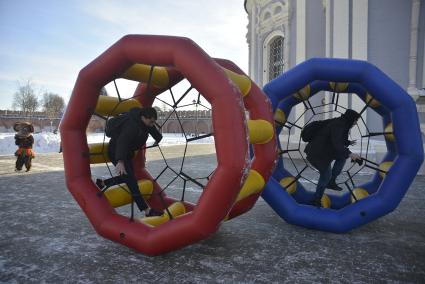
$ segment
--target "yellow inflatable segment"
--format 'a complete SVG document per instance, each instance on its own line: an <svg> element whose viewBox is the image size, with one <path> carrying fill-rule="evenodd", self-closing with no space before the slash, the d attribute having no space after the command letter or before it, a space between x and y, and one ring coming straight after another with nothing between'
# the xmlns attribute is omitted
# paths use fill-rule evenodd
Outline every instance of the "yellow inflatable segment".
<svg viewBox="0 0 425 284"><path fill-rule="evenodd" d="M135 64L129 68L121 77L122 78L135 81L148 83L151 70L151 66L143 64ZM169 78L168 73L166 68L158 66L154 66L152 73L151 82L154 86L161 88L168 88L169 82Z"/></svg>
<svg viewBox="0 0 425 284"><path fill-rule="evenodd" d="M237 198L236 202L237 202L253 194L257 193L261 191L265 185L265 183L264 179L261 175L261 174L254 170L250 170L249 174Z"/></svg>
<svg viewBox="0 0 425 284"><path fill-rule="evenodd" d="M337 92L343 92L347 90L349 83L345 82L340 82L334 83L336 82L329 82L331 89Z"/></svg>
<svg viewBox="0 0 425 284"><path fill-rule="evenodd" d="M384 171L387 172L388 172L391 167L393 163L392 161L388 161L384 162L379 165L379 169ZM384 173L380 171L379 170L379 174L382 179L385 178L386 174L387 173Z"/></svg>
<svg viewBox="0 0 425 284"><path fill-rule="evenodd" d="M278 108L277 108L274 115L274 120L278 122L283 125L284 124L286 123L286 116L283 110L282 110Z"/></svg>
<svg viewBox="0 0 425 284"><path fill-rule="evenodd" d="M160 225L170 220L171 219L166 209L165 211L164 209L164 214L160 216L147 217L143 218L139 218L138 221L148 225L154 226L155 227ZM170 207L169 205L168 210L174 219L175 218L182 215L186 213L185 205L181 202L175 202Z"/></svg>
<svg viewBox="0 0 425 284"><path fill-rule="evenodd" d="M103 96L99 96L95 111L95 113L96 113L103 116L115 116L121 113L129 111L132 108L137 107L141 107L141 105L137 100L133 99L123 100L121 103L117 97Z"/></svg>
<svg viewBox="0 0 425 284"><path fill-rule="evenodd" d="M88 145L89 149L89 156L90 164L96 164L110 162L110 159L108 153L108 149L109 143L104 142L106 143L96 143L90 144ZM135 151L134 155L136 155L138 151Z"/></svg>
<svg viewBox="0 0 425 284"><path fill-rule="evenodd" d="M294 177L286 177L282 179L281 178L280 182L279 182L282 187L285 188L287 193L291 195L292 194L296 192L297 184ZM288 186L289 184L289 188Z"/></svg>
<svg viewBox="0 0 425 284"><path fill-rule="evenodd" d="M309 97L311 93L311 90L310 85L307 85L296 93L295 92L294 97L300 100L307 100Z"/></svg>
<svg viewBox="0 0 425 284"><path fill-rule="evenodd" d="M324 194L321 199L321 204L323 208L330 208L331 206L331 202L329 197L327 196L329 195Z"/></svg>
<svg viewBox="0 0 425 284"><path fill-rule="evenodd" d="M390 134L386 134L384 135L387 140L391 141L395 141L395 137L393 133L393 125L394 124L390 123L385 127L384 132L388 133L392 133Z"/></svg>
<svg viewBox="0 0 425 284"><path fill-rule="evenodd" d="M119 207L128 204L132 202L132 197L128 188L126 184L118 185L108 188L104 193L105 197L107 198L109 202L112 207ZM139 190L145 200L149 199L153 191L153 185L152 181L148 180L139 180L138 182Z"/></svg>
<svg viewBox="0 0 425 284"><path fill-rule="evenodd" d="M379 101L378 101L372 97L369 93L367 93L366 98L366 102L370 107L375 108L379 107L380 105Z"/></svg>
<svg viewBox="0 0 425 284"><path fill-rule="evenodd" d="M264 178L261 175L261 174L254 170L250 170L249 174L241 190L240 191L235 203L246 198L247 197L254 194L258 193L264 188L265 184ZM227 221L229 217L227 214L223 221Z"/></svg>
<svg viewBox="0 0 425 284"><path fill-rule="evenodd" d="M350 197L351 203L355 203L357 198L357 201L362 199L368 196L369 194L365 189L361 188L354 188L356 189L352 190L353 194L356 198L355 200L351 194L351 199Z"/></svg>
<svg viewBox="0 0 425 284"><path fill-rule="evenodd" d="M274 128L272 124L265 120L264 120L258 119L260 120L249 120L247 124L248 126L250 143L253 144L263 144L267 143L273 138L274 132Z"/></svg>
<svg viewBox="0 0 425 284"><path fill-rule="evenodd" d="M248 77L247 76L238 74L234 72L223 67L222 68L223 70L226 74L233 82L239 89L243 97L249 94L251 87L251 79Z"/></svg>
<svg viewBox="0 0 425 284"><path fill-rule="evenodd" d="M89 149L89 154L90 164L96 164L101 163L110 162L110 159L108 153L108 143L94 143L88 145Z"/></svg>

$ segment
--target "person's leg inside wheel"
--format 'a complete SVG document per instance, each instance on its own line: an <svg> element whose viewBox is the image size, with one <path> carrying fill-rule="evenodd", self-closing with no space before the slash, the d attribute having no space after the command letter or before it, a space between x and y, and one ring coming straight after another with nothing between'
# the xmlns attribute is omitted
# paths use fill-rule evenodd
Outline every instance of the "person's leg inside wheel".
<svg viewBox="0 0 425 284"><path fill-rule="evenodd" d="M331 178L331 174L332 172L330 164L328 167L323 169L319 171L320 175L317 186L316 187L316 191L314 195L313 201L313 205L317 206L321 206L321 200L322 198L327 185L328 185L329 181Z"/></svg>
<svg viewBox="0 0 425 284"><path fill-rule="evenodd" d="M148 206L144 200L139 190L138 184L136 178L134 174L133 164L132 164L131 160L124 160L125 169L127 173L126 175L122 175L123 180L124 180L128 187L132 195L134 200L140 211L142 211L146 212L146 209L148 209Z"/></svg>
<svg viewBox="0 0 425 284"><path fill-rule="evenodd" d="M125 181L122 176L115 176L104 180L98 179L96 181L97 186L102 189L104 186L109 187L120 184L125 183Z"/></svg>
<svg viewBox="0 0 425 284"><path fill-rule="evenodd" d="M312 166L318 170L320 174L315 193L311 202L311 206L312 205L320 207L321 205L321 199L332 175L332 172L331 163L322 163L321 161L317 161L313 159L308 159Z"/></svg>
<svg viewBox="0 0 425 284"><path fill-rule="evenodd" d="M336 184L336 179L343 169L346 161L346 159L336 159L332 168L332 175L330 180L327 186L327 188L332 189L338 191L342 191L343 189Z"/></svg>

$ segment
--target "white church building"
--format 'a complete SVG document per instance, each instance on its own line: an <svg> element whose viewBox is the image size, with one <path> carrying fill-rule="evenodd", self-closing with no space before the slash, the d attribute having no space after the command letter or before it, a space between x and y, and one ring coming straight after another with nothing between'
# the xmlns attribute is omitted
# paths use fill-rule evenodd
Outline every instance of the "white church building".
<svg viewBox="0 0 425 284"><path fill-rule="evenodd" d="M425 1L417 0L245 0L244 6L249 18L248 30L246 38L249 46L249 75L260 87L294 66L310 58L321 57L347 58L365 60L375 65L405 89L414 99L417 103L423 134L425 130L425 101L425 74L425 58L424 54L425 38ZM369 109L363 116L369 128L375 131L382 130L382 121L374 111ZM350 96L343 102L347 107L355 109L360 108L358 101Z"/></svg>

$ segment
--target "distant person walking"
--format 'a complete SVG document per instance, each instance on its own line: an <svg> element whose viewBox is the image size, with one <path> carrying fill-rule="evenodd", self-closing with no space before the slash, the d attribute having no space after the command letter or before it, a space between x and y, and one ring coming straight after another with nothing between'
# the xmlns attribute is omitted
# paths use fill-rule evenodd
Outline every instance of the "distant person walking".
<svg viewBox="0 0 425 284"><path fill-rule="evenodd" d="M23 166L25 165L26 171L30 171L32 164L32 159L36 156L32 148L34 143L34 139L32 133L34 132L34 128L32 124L28 122L18 122L14 124L13 129L17 132L15 135L15 144L18 146L18 150L14 153L17 158L15 165L15 171L21 171Z"/></svg>

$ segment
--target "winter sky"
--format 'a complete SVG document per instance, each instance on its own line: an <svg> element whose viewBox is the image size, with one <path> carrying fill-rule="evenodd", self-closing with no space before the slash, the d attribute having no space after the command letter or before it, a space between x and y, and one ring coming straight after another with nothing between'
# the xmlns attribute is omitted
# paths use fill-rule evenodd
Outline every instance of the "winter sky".
<svg viewBox="0 0 425 284"><path fill-rule="evenodd" d="M248 64L248 47L245 38L248 20L243 4L244 0L151 0L126 0L122 1L104 0L70 0L66 1L46 0L35 1L27 0L0 0L0 109L11 109L14 94L20 83L31 80L38 95L46 91L56 93L64 97L66 103L71 94L78 72L120 38L127 34L149 34L182 36L191 38L211 56L230 59L246 72ZM131 94L135 85L122 80L119 84L120 90ZM109 86L107 91L112 92L113 88Z"/></svg>

